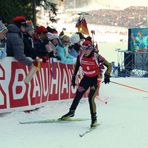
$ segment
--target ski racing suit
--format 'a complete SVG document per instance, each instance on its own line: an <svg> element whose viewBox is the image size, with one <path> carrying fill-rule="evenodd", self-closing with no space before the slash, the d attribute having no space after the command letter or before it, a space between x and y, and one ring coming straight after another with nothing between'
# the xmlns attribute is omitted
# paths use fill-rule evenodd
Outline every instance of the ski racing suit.
<svg viewBox="0 0 148 148"><path fill-rule="evenodd" d="M98 82L98 78L99 78L101 74L100 75L99 65L102 64L106 67L107 67L105 74L110 75L111 71L111 64L104 58L100 55L94 52L93 52L88 56L87 57L82 53L81 52L77 58L77 59L72 80L72 83L76 83L75 82L75 78L79 69L80 65L82 67L83 77L81 80L77 89L75 97L70 108L70 111L75 111L79 103L79 102L83 96L86 91L90 88L88 96L90 111L91 117L93 121L93 118L96 118L96 110L95 97L97 94L99 87ZM73 85L75 84L71 84Z"/></svg>

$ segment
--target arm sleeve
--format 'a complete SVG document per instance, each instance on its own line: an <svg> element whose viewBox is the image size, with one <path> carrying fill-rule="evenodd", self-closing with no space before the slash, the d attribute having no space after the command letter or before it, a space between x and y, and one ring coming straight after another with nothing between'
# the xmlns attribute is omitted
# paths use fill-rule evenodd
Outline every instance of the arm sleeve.
<svg viewBox="0 0 148 148"><path fill-rule="evenodd" d="M24 51L24 47L23 40L20 38L19 38L17 34L16 34L13 39L13 42L11 39L11 43L13 51L13 52L15 59L24 64L28 66L31 66L32 65L32 61L25 56Z"/></svg>
<svg viewBox="0 0 148 148"><path fill-rule="evenodd" d="M74 74L72 75L76 76L80 66L80 57L78 55L77 60L75 65Z"/></svg>
<svg viewBox="0 0 148 148"><path fill-rule="evenodd" d="M98 58L99 62L99 63L103 63L103 66L104 64L106 68L107 66L107 69L105 73L106 74L110 75L110 74L112 70L111 62L110 64L105 58L100 55L99 56L99 60Z"/></svg>

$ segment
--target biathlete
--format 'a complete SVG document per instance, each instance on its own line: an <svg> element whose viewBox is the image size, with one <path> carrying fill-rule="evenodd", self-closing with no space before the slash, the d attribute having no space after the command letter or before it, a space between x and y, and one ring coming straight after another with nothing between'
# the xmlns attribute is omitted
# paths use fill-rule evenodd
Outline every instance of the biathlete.
<svg viewBox="0 0 148 148"><path fill-rule="evenodd" d="M81 65L83 73L83 77L80 82L77 89L76 94L69 110L69 112L61 117L61 120L65 120L74 116L75 114L76 109L81 99L86 91L90 88L90 90L88 96L90 110L91 118L91 123L90 127L95 127L97 124L97 116L96 109L95 98L97 94L99 87L100 83L99 85L98 80L100 76L101 75L99 66L102 64L107 68L104 75L104 83L106 84L110 82L111 64L104 58L100 55L98 53L94 52L94 47L90 41L84 41L82 47L82 53L81 53L78 55L74 71L74 73L72 76L72 86L75 87L76 85L75 81L77 73Z"/></svg>

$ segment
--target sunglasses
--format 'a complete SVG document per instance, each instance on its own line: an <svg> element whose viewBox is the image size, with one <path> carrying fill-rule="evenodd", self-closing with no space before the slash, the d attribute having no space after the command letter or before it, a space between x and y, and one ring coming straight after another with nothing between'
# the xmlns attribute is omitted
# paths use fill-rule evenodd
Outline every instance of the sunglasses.
<svg viewBox="0 0 148 148"><path fill-rule="evenodd" d="M92 50L93 48L93 46L89 45L91 46L82 46L82 49L85 50Z"/></svg>
<svg viewBox="0 0 148 148"><path fill-rule="evenodd" d="M65 41L67 40L63 41L65 43L70 43L70 41Z"/></svg>

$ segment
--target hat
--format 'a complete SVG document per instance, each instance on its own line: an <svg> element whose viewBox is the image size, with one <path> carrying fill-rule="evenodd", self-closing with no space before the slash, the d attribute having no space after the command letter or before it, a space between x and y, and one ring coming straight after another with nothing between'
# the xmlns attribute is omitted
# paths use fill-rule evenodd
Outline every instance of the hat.
<svg viewBox="0 0 148 148"><path fill-rule="evenodd" d="M63 44L64 43L70 43L70 37L66 35L61 36L60 38Z"/></svg>
<svg viewBox="0 0 148 148"><path fill-rule="evenodd" d="M26 18L23 16L16 16L14 19L13 17L13 21L16 25L17 26L20 28L22 26L26 26L27 25L26 22Z"/></svg>
<svg viewBox="0 0 148 148"><path fill-rule="evenodd" d="M26 32L31 31L29 30L34 30L34 26L31 20L27 20L26 23L27 24L26 28Z"/></svg>
<svg viewBox="0 0 148 148"><path fill-rule="evenodd" d="M0 20L0 32L1 32L5 30L7 30L7 28Z"/></svg>
<svg viewBox="0 0 148 148"><path fill-rule="evenodd" d="M70 41L73 46L74 44L79 42L80 40L80 36L78 34L74 34L70 37Z"/></svg>
<svg viewBox="0 0 148 148"><path fill-rule="evenodd" d="M47 27L46 29L49 30L47 31L53 34L57 34L58 33L56 29L54 28L52 28L48 26Z"/></svg>
<svg viewBox="0 0 148 148"><path fill-rule="evenodd" d="M37 26L36 29L37 34L46 33L49 31L43 26Z"/></svg>
<svg viewBox="0 0 148 148"><path fill-rule="evenodd" d="M59 36L56 34L49 34L48 39L51 40L55 39L59 39Z"/></svg>
<svg viewBox="0 0 148 148"><path fill-rule="evenodd" d="M86 50L90 50L94 48L93 47L92 42L91 42L87 40L85 40L82 45L82 49Z"/></svg>

